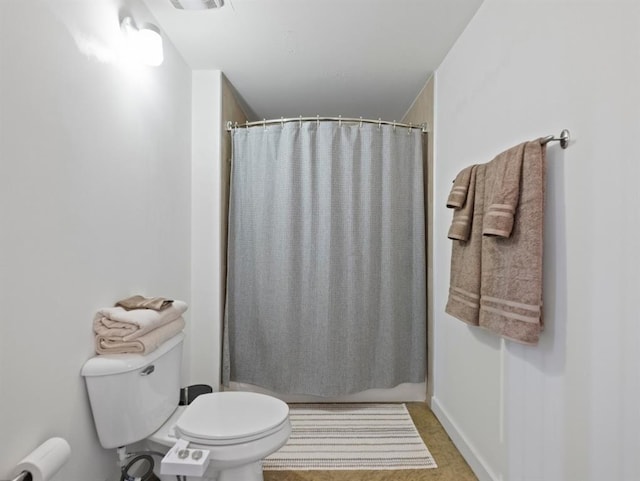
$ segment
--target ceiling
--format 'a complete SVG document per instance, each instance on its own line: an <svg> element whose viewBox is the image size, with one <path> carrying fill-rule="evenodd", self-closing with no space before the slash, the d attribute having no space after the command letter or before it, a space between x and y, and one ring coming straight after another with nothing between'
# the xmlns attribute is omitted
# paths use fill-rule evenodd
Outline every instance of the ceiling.
<svg viewBox="0 0 640 481"><path fill-rule="evenodd" d="M193 69L217 69L222 71L234 86L249 114L256 119L305 116L328 116L359 117L400 121L426 81L440 63L480 6L481 0L227 0L221 9L187 11L175 9L169 0L144 0L163 31Z"/></svg>

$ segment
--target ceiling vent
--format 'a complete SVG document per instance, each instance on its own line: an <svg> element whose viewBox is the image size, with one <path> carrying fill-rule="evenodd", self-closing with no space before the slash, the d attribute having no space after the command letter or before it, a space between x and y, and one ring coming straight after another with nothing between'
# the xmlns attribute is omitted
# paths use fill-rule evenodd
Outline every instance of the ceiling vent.
<svg viewBox="0 0 640 481"><path fill-rule="evenodd" d="M219 8L223 6L225 0L170 0L174 7L179 9L190 10L199 10Z"/></svg>

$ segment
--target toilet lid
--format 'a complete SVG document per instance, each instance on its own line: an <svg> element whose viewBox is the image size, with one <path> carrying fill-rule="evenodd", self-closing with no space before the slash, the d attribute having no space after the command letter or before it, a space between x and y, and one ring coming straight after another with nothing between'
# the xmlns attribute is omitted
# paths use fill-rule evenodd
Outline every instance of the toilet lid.
<svg viewBox="0 0 640 481"><path fill-rule="evenodd" d="M198 396L185 410L176 423L177 434L184 439L205 444L246 441L258 438L280 427L288 418L289 409L286 403L273 397L256 393L244 392L220 392Z"/></svg>

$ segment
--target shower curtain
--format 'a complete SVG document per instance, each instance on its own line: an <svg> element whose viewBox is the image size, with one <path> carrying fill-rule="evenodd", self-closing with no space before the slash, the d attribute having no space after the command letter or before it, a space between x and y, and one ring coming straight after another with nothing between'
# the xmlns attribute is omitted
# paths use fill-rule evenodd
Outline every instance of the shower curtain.
<svg viewBox="0 0 640 481"><path fill-rule="evenodd" d="M233 155L229 215L227 293L224 328L223 379L226 385L231 381L254 384L279 393L336 396L376 388L389 388L405 382L424 382L426 364L426 330L425 243L421 131L391 126L329 122L297 122L233 130Z"/></svg>

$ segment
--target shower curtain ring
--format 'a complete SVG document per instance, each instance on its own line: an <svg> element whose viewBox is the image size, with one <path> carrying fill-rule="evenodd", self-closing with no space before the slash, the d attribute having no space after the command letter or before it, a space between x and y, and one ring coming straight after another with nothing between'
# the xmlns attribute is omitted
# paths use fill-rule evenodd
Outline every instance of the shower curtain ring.
<svg viewBox="0 0 640 481"><path fill-rule="evenodd" d="M381 122L381 118L379 118L378 121L378 130L380 130L382 121Z"/></svg>
<svg viewBox="0 0 640 481"><path fill-rule="evenodd" d="M245 123L245 128L247 128L248 130L249 125L248 124L248 120L246 120Z"/></svg>
<svg viewBox="0 0 640 481"><path fill-rule="evenodd" d="M281 116L281 127L284 128L284 117Z"/></svg>
<svg viewBox="0 0 640 481"><path fill-rule="evenodd" d="M411 133L412 127L412 123L409 123L408 135L412 134Z"/></svg>
<svg viewBox="0 0 640 481"><path fill-rule="evenodd" d="M302 123L302 117L300 114L299 119L299 126L301 129Z"/></svg>
<svg viewBox="0 0 640 481"><path fill-rule="evenodd" d="M339 127L341 127L342 121L341 115L339 115Z"/></svg>
<svg viewBox="0 0 640 481"><path fill-rule="evenodd" d="M362 128L363 120L362 116L360 116L360 120L359 127Z"/></svg>
<svg viewBox="0 0 640 481"><path fill-rule="evenodd" d="M396 129L396 122L394 119L393 124L393 130L395 133Z"/></svg>
<svg viewBox="0 0 640 481"><path fill-rule="evenodd" d="M263 118L263 128L265 132L266 130L266 119Z"/></svg>
<svg viewBox="0 0 640 481"><path fill-rule="evenodd" d="M320 122L319 118L320 120L320 116L318 115L317 115L317 127L319 127Z"/></svg>

